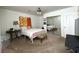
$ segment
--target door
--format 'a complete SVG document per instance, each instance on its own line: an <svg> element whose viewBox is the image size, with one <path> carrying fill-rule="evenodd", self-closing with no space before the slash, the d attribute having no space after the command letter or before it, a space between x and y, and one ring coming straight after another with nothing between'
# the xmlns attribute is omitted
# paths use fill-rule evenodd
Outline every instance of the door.
<svg viewBox="0 0 79 59"><path fill-rule="evenodd" d="M74 21L76 20L74 18L76 17L72 14L67 14L69 15L64 15L63 22L63 33L64 35L62 36L66 37L66 34L69 34L74 35L74 31L75 33L74 29L75 25L74 27L75 23Z"/></svg>
<svg viewBox="0 0 79 59"><path fill-rule="evenodd" d="M79 17L77 20L76 18L75 25L75 34L79 36Z"/></svg>
<svg viewBox="0 0 79 59"><path fill-rule="evenodd" d="M66 21L67 17L66 15L64 16L62 16L61 25L62 29L61 33L63 33L61 35L62 37L66 37L67 27L67 19Z"/></svg>
<svg viewBox="0 0 79 59"><path fill-rule="evenodd" d="M1 25L0 28L0 53L1 51L1 46L2 48L1 43Z"/></svg>
<svg viewBox="0 0 79 59"><path fill-rule="evenodd" d="M53 23L57 29L57 31L53 32L56 34L61 36L61 16L55 16L53 20Z"/></svg>

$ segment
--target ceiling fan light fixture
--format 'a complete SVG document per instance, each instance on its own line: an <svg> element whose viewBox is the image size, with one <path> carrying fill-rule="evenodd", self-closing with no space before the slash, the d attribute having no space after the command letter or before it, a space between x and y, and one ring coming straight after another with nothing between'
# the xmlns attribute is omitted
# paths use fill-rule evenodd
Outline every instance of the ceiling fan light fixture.
<svg viewBox="0 0 79 59"><path fill-rule="evenodd" d="M37 14L40 15L42 14L41 9L39 7L37 10Z"/></svg>

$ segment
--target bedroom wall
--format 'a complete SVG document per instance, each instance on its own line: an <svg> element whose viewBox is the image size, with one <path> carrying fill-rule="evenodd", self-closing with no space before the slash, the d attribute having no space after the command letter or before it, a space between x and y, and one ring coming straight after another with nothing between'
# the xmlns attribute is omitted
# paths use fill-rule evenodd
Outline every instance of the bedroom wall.
<svg viewBox="0 0 79 59"><path fill-rule="evenodd" d="M14 24L13 26L13 21L18 20L19 20L19 16L30 16L31 17L32 25L33 28L36 28L40 26L40 22L38 21L40 21L40 17L38 16L33 15L19 12L9 10L5 9L0 9L0 17L1 31L1 36L7 37L5 38L8 39L10 37L6 36L6 30L8 30L10 28L15 28ZM19 26L15 27L18 28L19 28Z"/></svg>
<svg viewBox="0 0 79 59"><path fill-rule="evenodd" d="M46 18L47 17L60 15L61 17L61 35L62 37L66 37L66 33L67 34L75 35L75 19L79 18L78 17L78 13L77 15L78 11L78 7L70 7L68 8L64 8L66 9L59 10L52 12L44 14L44 16L42 17Z"/></svg>
<svg viewBox="0 0 79 59"><path fill-rule="evenodd" d="M44 19L43 16L40 16L39 19L40 20L39 23L39 28L42 28L43 26Z"/></svg>

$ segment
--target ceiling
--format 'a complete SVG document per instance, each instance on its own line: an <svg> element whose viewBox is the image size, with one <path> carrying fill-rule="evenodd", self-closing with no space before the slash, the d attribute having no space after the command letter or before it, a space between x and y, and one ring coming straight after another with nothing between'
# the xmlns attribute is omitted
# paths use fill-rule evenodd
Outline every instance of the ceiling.
<svg viewBox="0 0 79 59"><path fill-rule="evenodd" d="M42 16L45 12L46 13L53 11L58 10L65 8L72 7L70 6L0 6L0 8L9 9L10 10L17 11L25 13L34 14L32 15L37 15L36 10L37 12L38 7L40 7L42 11Z"/></svg>

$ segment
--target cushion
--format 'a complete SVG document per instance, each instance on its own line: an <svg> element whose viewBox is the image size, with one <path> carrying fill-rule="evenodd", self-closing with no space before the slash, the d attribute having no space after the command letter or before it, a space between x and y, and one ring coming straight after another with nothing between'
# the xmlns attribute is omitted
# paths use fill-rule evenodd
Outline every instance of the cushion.
<svg viewBox="0 0 79 59"><path fill-rule="evenodd" d="M27 27L21 27L22 32L23 31L27 30Z"/></svg>
<svg viewBox="0 0 79 59"><path fill-rule="evenodd" d="M31 26L27 26L27 29L31 29Z"/></svg>

